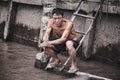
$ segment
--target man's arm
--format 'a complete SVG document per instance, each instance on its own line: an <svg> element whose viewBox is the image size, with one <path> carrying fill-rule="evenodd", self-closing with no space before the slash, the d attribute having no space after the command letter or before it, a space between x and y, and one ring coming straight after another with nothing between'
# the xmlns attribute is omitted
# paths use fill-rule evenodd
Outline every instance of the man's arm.
<svg viewBox="0 0 120 80"><path fill-rule="evenodd" d="M43 41L46 41L44 42L49 41L50 34L52 29L51 29L50 25L51 27L51 20L49 20L47 26L46 25L46 30L44 36L43 37Z"/></svg>
<svg viewBox="0 0 120 80"><path fill-rule="evenodd" d="M51 41L47 42L50 44L60 44L67 40L67 39L69 36L70 32L71 32L73 27L73 23L72 22L68 22L68 25L67 23L66 28L62 35L62 37L58 39Z"/></svg>

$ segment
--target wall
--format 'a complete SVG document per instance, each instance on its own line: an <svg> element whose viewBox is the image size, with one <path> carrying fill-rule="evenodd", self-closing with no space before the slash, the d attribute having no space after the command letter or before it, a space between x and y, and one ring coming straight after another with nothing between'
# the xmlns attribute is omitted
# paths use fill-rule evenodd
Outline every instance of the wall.
<svg viewBox="0 0 120 80"><path fill-rule="evenodd" d="M17 8L16 18L14 28L14 34L13 32L14 35L12 36L16 38L14 39L22 38L26 40L27 41L28 40L33 42L37 42L38 40L40 28L41 23L42 11L42 7L40 6L35 6L29 5L19 4ZM22 31L22 35L21 33Z"/></svg>
<svg viewBox="0 0 120 80"><path fill-rule="evenodd" d="M100 60L104 62L105 59L107 62L117 65L116 64L119 62L120 58L120 48L119 50L120 44L120 21L119 23L120 19L120 15L110 14L103 14L103 16L101 20L99 21L98 19L96 26L95 35L94 42L93 53L94 53L96 58L101 58Z"/></svg>

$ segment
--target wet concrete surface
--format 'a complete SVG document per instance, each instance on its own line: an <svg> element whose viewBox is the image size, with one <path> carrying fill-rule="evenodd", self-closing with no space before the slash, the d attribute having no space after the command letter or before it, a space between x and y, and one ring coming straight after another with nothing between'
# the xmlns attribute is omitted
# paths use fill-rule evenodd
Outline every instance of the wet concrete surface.
<svg viewBox="0 0 120 80"><path fill-rule="evenodd" d="M81 78L80 76L76 77L71 77L73 78L67 77L62 75L49 72L46 71L41 69L37 68L34 67L35 57L36 53L38 53L38 50L36 48L19 44L14 42L7 42L7 43L0 40L0 80L89 80L88 77L82 76ZM115 80L120 80L120 69L119 67L111 66L110 65L101 63L94 61L88 60L90 61L83 61L78 59L78 66L80 69L80 71L92 74L99 76L105 77L108 78Z"/></svg>

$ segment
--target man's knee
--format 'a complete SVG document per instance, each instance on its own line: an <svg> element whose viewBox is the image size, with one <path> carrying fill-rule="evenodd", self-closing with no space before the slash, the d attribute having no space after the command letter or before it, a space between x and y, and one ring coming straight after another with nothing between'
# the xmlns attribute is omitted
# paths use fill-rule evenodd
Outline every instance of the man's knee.
<svg viewBox="0 0 120 80"><path fill-rule="evenodd" d="M69 41L66 42L66 46L68 50L72 50L70 49L75 48L73 46L73 42L69 40Z"/></svg>

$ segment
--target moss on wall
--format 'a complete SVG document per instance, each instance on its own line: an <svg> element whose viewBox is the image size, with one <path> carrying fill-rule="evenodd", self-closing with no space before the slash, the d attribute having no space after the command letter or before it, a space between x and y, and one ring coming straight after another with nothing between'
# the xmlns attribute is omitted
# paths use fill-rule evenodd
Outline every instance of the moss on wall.
<svg viewBox="0 0 120 80"><path fill-rule="evenodd" d="M20 24L16 24L12 26L12 30L10 34L9 35L9 40L15 41L23 44L31 45L38 46L36 45L38 40L39 34L40 29L29 29L27 25Z"/></svg>

